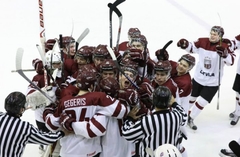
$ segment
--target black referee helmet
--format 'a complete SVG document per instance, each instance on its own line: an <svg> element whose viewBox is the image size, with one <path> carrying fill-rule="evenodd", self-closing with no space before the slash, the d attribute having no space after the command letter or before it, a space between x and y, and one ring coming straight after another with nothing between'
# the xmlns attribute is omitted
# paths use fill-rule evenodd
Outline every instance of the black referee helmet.
<svg viewBox="0 0 240 157"><path fill-rule="evenodd" d="M153 97L153 103L154 107L156 107L160 109L165 109L169 107L171 105L169 104L172 96L171 92L168 87L164 86L160 86L158 87L154 90Z"/></svg>
<svg viewBox="0 0 240 157"><path fill-rule="evenodd" d="M20 92L13 92L9 94L5 99L5 109L7 112L8 113L15 115L21 115L20 113L21 109L26 107L26 98L24 94Z"/></svg>

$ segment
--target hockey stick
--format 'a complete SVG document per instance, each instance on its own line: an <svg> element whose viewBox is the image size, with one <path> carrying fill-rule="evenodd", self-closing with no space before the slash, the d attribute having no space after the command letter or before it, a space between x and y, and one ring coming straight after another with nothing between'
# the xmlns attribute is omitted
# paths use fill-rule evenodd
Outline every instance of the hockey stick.
<svg viewBox="0 0 240 157"><path fill-rule="evenodd" d="M22 71L27 72L31 72L36 70L34 69L22 69ZM17 70L11 70L11 72L17 72Z"/></svg>
<svg viewBox="0 0 240 157"><path fill-rule="evenodd" d="M220 55L219 57L219 69L218 84L218 91L217 106L217 110L219 110L219 106L220 106L219 102L220 96L220 86L221 72L221 65L222 59ZM221 27L222 25L221 18L219 12L218 14L220 22ZM220 47L222 44L222 37L220 37Z"/></svg>
<svg viewBox="0 0 240 157"><path fill-rule="evenodd" d="M108 3L108 7L110 8L109 11L109 28L110 42L110 46L112 49L112 13L116 7L120 4L126 0L117 0L112 4L113 3ZM119 20L120 22L120 17Z"/></svg>
<svg viewBox="0 0 240 157"><path fill-rule="evenodd" d="M160 49L161 53L165 51L170 44L172 44L173 40L170 40L170 41L166 43L162 49L161 50Z"/></svg>
<svg viewBox="0 0 240 157"><path fill-rule="evenodd" d="M122 14L116 6L114 6L114 4L109 3L108 6L110 9L111 10L113 10L117 15L119 19L119 26L117 38L116 45L116 51L118 51L120 37L122 24L122 17L123 19ZM126 0L122 0L124 1L121 1L121 3L125 1Z"/></svg>
<svg viewBox="0 0 240 157"><path fill-rule="evenodd" d="M27 81L37 90L41 93L53 103L55 104L55 103L49 95L48 95L44 92L36 85L23 73L22 68L22 59L24 50L22 48L18 48L17 50L16 59L16 70L19 74L20 75Z"/></svg>
<svg viewBox="0 0 240 157"><path fill-rule="evenodd" d="M44 19L43 3L43 1L42 0L38 0L39 4L39 12L40 28L39 26L40 30L40 40L42 47L42 53L40 53L42 59L43 58L45 57L42 57L42 55L45 56L45 45L46 39L45 34ZM48 82L47 73L45 69L44 70L44 77L45 87L48 86ZM42 64L45 65L45 64L46 63Z"/></svg>
<svg viewBox="0 0 240 157"><path fill-rule="evenodd" d="M79 44L88 34L90 30L88 29L90 28L86 28L78 38L76 42L76 43L75 47L76 45L75 51L77 52Z"/></svg>
<svg viewBox="0 0 240 157"><path fill-rule="evenodd" d="M61 70L62 70L61 74L62 78L61 76L62 79L62 82L65 82L64 68L64 58L63 45L62 34L60 34L59 37L60 46L60 50L61 56L62 66Z"/></svg>
<svg viewBox="0 0 240 157"><path fill-rule="evenodd" d="M233 142L232 140L229 144L229 147L234 153L237 157L240 157L240 146L237 142L233 140Z"/></svg>
<svg viewBox="0 0 240 157"><path fill-rule="evenodd" d="M143 81L145 76L145 72L147 63L146 64L147 58L147 44L145 44L143 53L144 61L143 73L141 79L141 84Z"/></svg>
<svg viewBox="0 0 240 157"><path fill-rule="evenodd" d="M129 75L126 75L119 65L116 57L112 49L113 48L111 48L107 46L107 49L111 56L114 62L118 69L128 80L136 89L139 89L139 86L131 80L128 76Z"/></svg>
<svg viewBox="0 0 240 157"><path fill-rule="evenodd" d="M175 7L180 11L186 15L187 16L194 20L194 21L203 27L207 30L208 30L208 32L211 27L208 23L203 20L193 13L187 9L183 6L178 3L174 0L165 0Z"/></svg>

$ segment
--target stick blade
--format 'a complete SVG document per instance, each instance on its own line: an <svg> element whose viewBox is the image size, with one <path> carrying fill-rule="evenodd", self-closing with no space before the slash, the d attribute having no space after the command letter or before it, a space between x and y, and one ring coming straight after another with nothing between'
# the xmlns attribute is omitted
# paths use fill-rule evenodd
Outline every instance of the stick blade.
<svg viewBox="0 0 240 157"><path fill-rule="evenodd" d="M16 58L16 71L19 71L17 70L22 69L22 60L23 52L24 52L23 48L19 48L17 49Z"/></svg>
<svg viewBox="0 0 240 157"><path fill-rule="evenodd" d="M112 56L113 61L116 61L117 60L114 52L111 47L107 46L107 49L110 54L111 58Z"/></svg>
<svg viewBox="0 0 240 157"><path fill-rule="evenodd" d="M90 31L89 28L86 28L82 33L77 40L78 45L86 36L87 36Z"/></svg>

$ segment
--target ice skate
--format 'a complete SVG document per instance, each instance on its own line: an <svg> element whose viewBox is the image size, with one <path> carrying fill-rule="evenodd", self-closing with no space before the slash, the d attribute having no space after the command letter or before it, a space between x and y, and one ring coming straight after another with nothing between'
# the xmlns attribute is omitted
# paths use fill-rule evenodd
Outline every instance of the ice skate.
<svg viewBox="0 0 240 157"><path fill-rule="evenodd" d="M221 149L219 155L219 156L224 157L237 157L231 150L225 149Z"/></svg>
<svg viewBox="0 0 240 157"><path fill-rule="evenodd" d="M39 147L39 154L43 155L45 151L44 148L43 144L42 146L41 144Z"/></svg>
<svg viewBox="0 0 240 157"><path fill-rule="evenodd" d="M235 111L234 111L229 114L229 118L232 119L234 118L234 115Z"/></svg>
<svg viewBox="0 0 240 157"><path fill-rule="evenodd" d="M193 120L189 115L188 120L187 126L188 125L192 130L197 130L197 126L194 124Z"/></svg>
<svg viewBox="0 0 240 157"><path fill-rule="evenodd" d="M238 122L240 117L236 115L234 115L234 117L230 123L231 126L235 126Z"/></svg>

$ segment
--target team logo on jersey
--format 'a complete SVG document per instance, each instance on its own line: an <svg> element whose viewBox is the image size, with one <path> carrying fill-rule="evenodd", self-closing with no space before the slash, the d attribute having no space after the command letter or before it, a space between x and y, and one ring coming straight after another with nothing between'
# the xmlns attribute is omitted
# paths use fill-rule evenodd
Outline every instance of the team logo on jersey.
<svg viewBox="0 0 240 157"><path fill-rule="evenodd" d="M211 67L211 59L209 57L205 57L204 60L204 66L206 69L210 69Z"/></svg>

